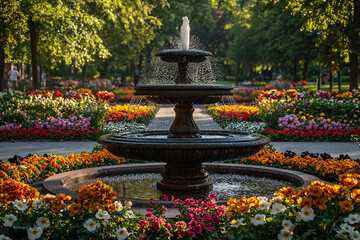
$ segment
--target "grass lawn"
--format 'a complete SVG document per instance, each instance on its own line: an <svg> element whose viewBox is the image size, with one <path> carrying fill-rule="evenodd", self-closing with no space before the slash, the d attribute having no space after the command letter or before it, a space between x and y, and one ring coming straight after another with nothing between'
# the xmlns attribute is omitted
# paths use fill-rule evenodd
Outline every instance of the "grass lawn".
<svg viewBox="0 0 360 240"><path fill-rule="evenodd" d="M315 91L317 90L317 86L316 83L309 83L308 86L307 90L310 91L312 90ZM341 87L341 91L344 92L349 91L349 85L347 82L346 84L342 84ZM322 84L321 86L321 90L328 91L329 91L329 84ZM333 91L339 92L338 86L337 83L334 83L333 87Z"/></svg>

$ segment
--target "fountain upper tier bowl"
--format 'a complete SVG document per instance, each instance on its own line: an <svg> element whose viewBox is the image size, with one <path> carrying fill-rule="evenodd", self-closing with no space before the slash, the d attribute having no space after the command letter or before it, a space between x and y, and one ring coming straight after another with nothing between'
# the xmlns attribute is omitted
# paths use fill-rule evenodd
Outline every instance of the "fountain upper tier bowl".
<svg viewBox="0 0 360 240"><path fill-rule="evenodd" d="M207 51L199 50L184 50L170 49L172 50L167 50L156 52L155 56L159 57L162 61L167 62L186 62L199 63L205 61L207 57L213 56L211 55L213 54Z"/></svg>
<svg viewBox="0 0 360 240"><path fill-rule="evenodd" d="M166 84L162 85L161 84L157 85L141 85L136 87L135 90L136 90L135 95L140 95L145 96L148 100L158 104L210 104L218 102L222 97L228 95L232 95L233 89L232 87L225 85L206 85L184 84Z"/></svg>

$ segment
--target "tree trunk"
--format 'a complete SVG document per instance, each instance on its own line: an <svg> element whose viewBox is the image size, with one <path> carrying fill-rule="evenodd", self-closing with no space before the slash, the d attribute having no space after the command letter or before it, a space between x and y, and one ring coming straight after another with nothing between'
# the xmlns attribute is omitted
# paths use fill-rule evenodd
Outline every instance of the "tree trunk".
<svg viewBox="0 0 360 240"><path fill-rule="evenodd" d="M82 87L85 88L85 84L86 74L86 64L82 66L82 78L81 76L82 80Z"/></svg>
<svg viewBox="0 0 360 240"><path fill-rule="evenodd" d="M329 91L332 91L333 89L333 75L331 70L329 70L329 83L330 81L329 86Z"/></svg>
<svg viewBox="0 0 360 240"><path fill-rule="evenodd" d="M250 68L250 78L251 86L255 85L254 84L254 78L253 65L251 65Z"/></svg>
<svg viewBox="0 0 360 240"><path fill-rule="evenodd" d="M307 83L308 81L308 70L309 62L306 58L304 61L303 68L303 81L304 79Z"/></svg>
<svg viewBox="0 0 360 240"><path fill-rule="evenodd" d="M319 71L318 75L317 86L317 90L320 90L321 88L322 72L321 74L322 69L321 71L321 65L319 61L319 67L318 71Z"/></svg>
<svg viewBox="0 0 360 240"><path fill-rule="evenodd" d="M108 61L104 61L103 70L103 76L100 77L105 78L106 78L107 74L108 66L108 64L109 66Z"/></svg>
<svg viewBox="0 0 360 240"><path fill-rule="evenodd" d="M152 41L151 41L146 50L147 50L146 53L146 68L149 69L150 69L151 65L152 55ZM141 71L139 69L139 75L141 75Z"/></svg>
<svg viewBox="0 0 360 240"><path fill-rule="evenodd" d="M7 81L6 81L5 64L5 51L1 44L0 47L0 91L4 91L5 90Z"/></svg>
<svg viewBox="0 0 360 240"><path fill-rule="evenodd" d="M295 57L293 64L293 66L294 70L293 68L294 73L292 74L294 74L293 77L294 78L293 81L296 82L298 81L297 76L297 60Z"/></svg>
<svg viewBox="0 0 360 240"><path fill-rule="evenodd" d="M239 83L240 71L241 70L240 65L241 64L238 64L237 69L235 83L236 87Z"/></svg>
<svg viewBox="0 0 360 240"><path fill-rule="evenodd" d="M38 42L39 32L36 23L34 22L30 19L29 21L29 25L31 41L31 49L32 69L32 74L33 78L32 83L33 89L39 89L40 87L40 74L38 62Z"/></svg>
<svg viewBox="0 0 360 240"><path fill-rule="evenodd" d="M74 80L77 80L78 78L78 71L77 67L74 67Z"/></svg>
<svg viewBox="0 0 360 240"><path fill-rule="evenodd" d="M341 89L341 71L340 70L336 73L338 73L338 92L341 93L342 92Z"/></svg>
<svg viewBox="0 0 360 240"><path fill-rule="evenodd" d="M138 61L139 59L138 66L138 71L139 75L141 75L143 66L143 55L144 54L140 53L139 57ZM146 66L149 67L149 65Z"/></svg>
<svg viewBox="0 0 360 240"><path fill-rule="evenodd" d="M359 49L359 45L358 43L359 39L360 17L360 1L358 0L354 0L354 10L352 26L349 38L350 44L350 52L349 56L350 60L350 91L353 90L357 90L358 88L358 81L359 69L358 56L357 52Z"/></svg>

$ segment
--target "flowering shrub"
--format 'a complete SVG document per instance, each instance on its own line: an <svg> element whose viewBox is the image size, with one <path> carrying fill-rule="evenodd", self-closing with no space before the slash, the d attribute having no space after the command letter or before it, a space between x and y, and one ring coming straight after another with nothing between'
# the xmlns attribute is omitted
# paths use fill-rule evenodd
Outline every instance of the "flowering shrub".
<svg viewBox="0 0 360 240"><path fill-rule="evenodd" d="M69 171L77 169L100 166L120 164L125 162L125 158L120 158L113 155L106 150L100 150L102 151L97 151L90 154L85 152L78 154L70 154L64 157L61 155L40 156L36 155L31 155L21 160L21 163L18 159L12 160L8 160L11 162L0 162L0 184L7 179L13 179L17 181L28 181L34 179L51 176L57 173Z"/></svg>
<svg viewBox="0 0 360 240"><path fill-rule="evenodd" d="M78 89L75 91L71 90L62 92L42 91L32 91L27 94L19 92L8 91L0 95L1 102L0 107L0 140L10 140L14 139L25 140L41 139L45 138L58 139L94 139L101 134L101 126L106 122L112 121L117 122L121 121L125 122L134 120L139 123L147 124L154 118L157 111L156 106L149 106L129 107L129 105L114 105L110 107L109 101L114 95L105 91L101 91L97 93L98 99L92 93L92 89Z"/></svg>
<svg viewBox="0 0 360 240"><path fill-rule="evenodd" d="M236 123L237 122L229 123L224 129L224 130L231 131L242 132L246 132L257 133L261 134L264 130L266 126L266 124L262 122L255 123L243 121L244 122L240 122Z"/></svg>
<svg viewBox="0 0 360 240"><path fill-rule="evenodd" d="M336 181L339 175L347 173L360 173L360 166L358 162L348 159L339 160L330 158L324 159L320 157L316 156L312 157L307 155L302 157L301 155L288 155L280 153L275 152L270 149L261 149L258 153L246 158L239 160L238 163L241 163L253 165L262 165L271 167L275 167L294 170L316 175L321 178L330 181Z"/></svg>
<svg viewBox="0 0 360 240"><path fill-rule="evenodd" d="M359 213L360 209L360 200L359 175L347 174L339 176L340 183L336 185L328 185L321 182L313 182L308 187L296 192L294 188L288 187L282 188L276 193L276 197L269 199L262 197L243 198L238 200L231 198L228 202L228 208L226 213L229 223L227 227L229 234L237 239L302 239L306 238L311 239L359 239L360 235L358 228L360 217Z"/></svg>
<svg viewBox="0 0 360 240"><path fill-rule="evenodd" d="M234 122L237 123L243 121L260 121L260 118L258 116L258 108L254 106L238 105L240 104L230 105L225 105L213 104L215 105L211 105L207 106L207 111L212 117L220 126L224 128L225 127L229 124Z"/></svg>
<svg viewBox="0 0 360 240"><path fill-rule="evenodd" d="M157 112L157 108L153 105L147 106L139 105L121 104L117 104L109 107L108 110L109 113L106 122L113 122L115 123L120 121L124 122L125 121L134 121L138 123L149 124L150 122L155 116Z"/></svg>
<svg viewBox="0 0 360 240"><path fill-rule="evenodd" d="M108 122L108 123L102 126L101 129L103 133L117 133L124 132L137 131L141 131L146 129L146 125L144 124L133 122L128 123L126 122L115 122L117 123L112 122Z"/></svg>
<svg viewBox="0 0 360 240"><path fill-rule="evenodd" d="M111 92L110 93L106 91L98 91L96 94L96 95L101 101L105 101L107 102L113 99L114 97L115 99L115 95Z"/></svg>
<svg viewBox="0 0 360 240"><path fill-rule="evenodd" d="M131 202L127 202L124 207L121 202L115 201L116 197L116 193L108 186L100 182L98 182L93 185L85 186L79 190L79 194L73 199L63 194L40 196L36 189L30 189L36 193L22 198L24 196L19 196L15 199L0 207L0 238L3 239L117 239L119 240L128 238L135 239L136 233L139 225L138 223L142 216L134 214L129 208L131 207Z"/></svg>
<svg viewBox="0 0 360 240"><path fill-rule="evenodd" d="M298 92L294 89L283 91L272 90L263 91L258 98L256 106L236 105L211 105L207 107L207 111L220 126L225 129L236 130L235 123L244 121L257 123L262 120L267 126L262 133L271 137L272 140L284 140L288 141L301 140L318 140L349 141L352 134L358 134L360 131L360 105L359 100L360 96L360 92L351 92L341 93L317 91L302 92ZM247 123L242 123L242 125L247 125Z"/></svg>
<svg viewBox="0 0 360 240"><path fill-rule="evenodd" d="M131 99L133 99L135 91L133 88L122 88L112 91L114 92L116 101L119 102L129 103Z"/></svg>
<svg viewBox="0 0 360 240"><path fill-rule="evenodd" d="M358 116L360 112L360 105L359 101L360 93L354 92L341 93L317 91L302 92L300 93L295 90L289 90L285 92L280 92L275 90L271 90L261 94L258 100L259 114L270 127L277 128L283 121L278 118L288 115L292 115L299 119L314 123L324 125L327 123L333 123L333 125L337 125L337 128L342 127L354 129L360 128L360 120Z"/></svg>

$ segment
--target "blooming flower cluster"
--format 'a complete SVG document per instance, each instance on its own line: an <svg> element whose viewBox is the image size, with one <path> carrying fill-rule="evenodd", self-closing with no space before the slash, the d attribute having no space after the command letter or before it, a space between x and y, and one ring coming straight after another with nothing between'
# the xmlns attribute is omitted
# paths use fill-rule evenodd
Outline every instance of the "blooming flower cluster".
<svg viewBox="0 0 360 240"><path fill-rule="evenodd" d="M111 122L109 122L107 123L101 127L102 132L105 133L118 133L122 132L139 131L145 130L146 126L145 124L134 122L115 122L117 123Z"/></svg>
<svg viewBox="0 0 360 240"><path fill-rule="evenodd" d="M349 141L352 134L358 134L360 131L360 92L355 92L337 93L320 91L298 92L294 89L284 91L272 90L261 92L256 102L256 106L236 105L231 104L227 105L212 105L207 107L207 111L222 128L233 129L234 123L243 121L252 122L257 122L261 121L265 123L266 127L262 133L270 136L272 140L287 140L291 141L298 140L332 140Z"/></svg>
<svg viewBox="0 0 360 240"><path fill-rule="evenodd" d="M136 122L146 124L146 125L150 123L150 122L155 116L157 112L157 108L155 106L151 105L140 105L120 104L116 104L111 106L108 108L108 117L106 121L107 122L113 122L115 123L120 121L123 122L135 121Z"/></svg>
<svg viewBox="0 0 360 240"><path fill-rule="evenodd" d="M231 131L242 132L261 133L263 132L266 126L266 124L262 122L257 122L259 123L253 122L241 121L243 122L233 122L228 124L224 129L224 130Z"/></svg>
<svg viewBox="0 0 360 240"><path fill-rule="evenodd" d="M128 238L135 239L140 220L142 216L136 214L130 210L131 202L124 202L124 207L122 202L116 201L116 193L108 186L98 181L95 186L91 185L79 189L79 193L76 198L72 198L63 194L53 195L40 195L35 188L16 185L19 189L16 191L24 193L30 192L34 194L19 194L10 199L4 204L0 206L0 239L95 239L111 239L124 240ZM6 181L0 186L9 187L14 183L10 181Z"/></svg>
<svg viewBox="0 0 360 240"><path fill-rule="evenodd" d="M244 197L238 200L234 198L229 199L227 212L225 214L230 221L227 229L232 236L248 239L302 239L305 237L309 239L359 239L360 234L357 229L360 221L359 208L359 196L360 191L359 178L359 174L346 174L339 177L340 183L335 185L330 185L319 182L312 182L311 185L296 192L294 188L290 187L285 187L279 190L271 200L264 197L254 197L248 198Z"/></svg>
<svg viewBox="0 0 360 240"><path fill-rule="evenodd" d="M124 163L126 159L117 157L106 150L102 150L100 151L96 151L90 154L86 152L83 152L79 154L70 154L66 156L58 155L43 156L31 155L19 161L9 162L0 162L0 184L7 179L13 179L17 181L27 181L41 177L45 177L53 175L56 173L64 172L83 168L107 165L112 165ZM0 191L3 193L6 191Z"/></svg>
<svg viewBox="0 0 360 240"><path fill-rule="evenodd" d="M118 122L123 122L136 121L137 123L148 124L155 116L157 109L155 106L147 106L143 105L136 107L131 106L128 104L119 105L113 104L112 106L107 102L112 94L102 91L98 95L102 100L97 99L92 93L92 89L78 89L75 91L71 90L62 92L40 91L26 93L9 91L1 94L0 115L0 140L9 140L14 139L27 140L48 138L55 139L94 139L99 136L103 124L111 121Z"/></svg>

